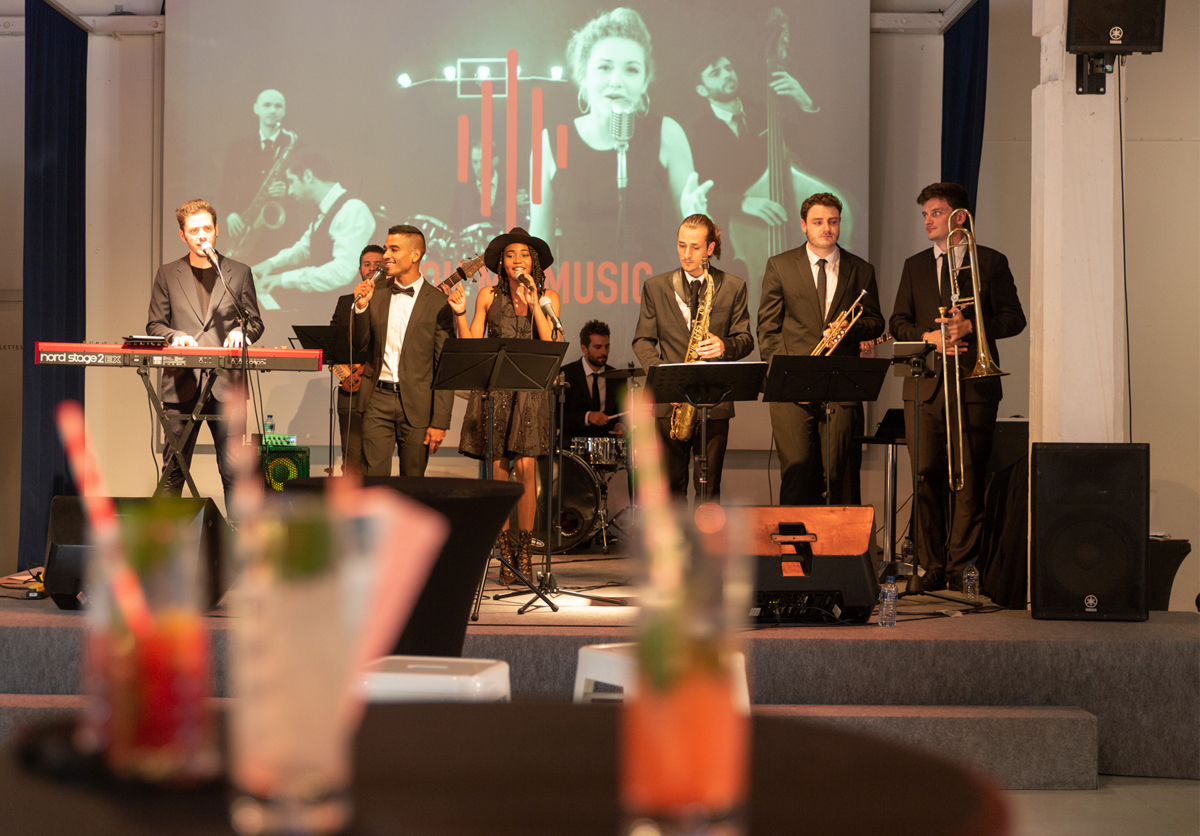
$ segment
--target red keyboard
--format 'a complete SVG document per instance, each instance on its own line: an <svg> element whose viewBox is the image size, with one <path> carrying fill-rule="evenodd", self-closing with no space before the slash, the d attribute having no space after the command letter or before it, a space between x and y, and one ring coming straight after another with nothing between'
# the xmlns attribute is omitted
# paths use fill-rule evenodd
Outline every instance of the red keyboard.
<svg viewBox="0 0 1200 836"><path fill-rule="evenodd" d="M144 366L158 368L202 368L243 369L242 349L206 346L150 348L128 347L118 344L71 343L37 342L34 362L40 364L83 366ZM314 349L298 349L250 347L247 352L246 367L251 370L272 371L320 371L322 367L322 351Z"/></svg>

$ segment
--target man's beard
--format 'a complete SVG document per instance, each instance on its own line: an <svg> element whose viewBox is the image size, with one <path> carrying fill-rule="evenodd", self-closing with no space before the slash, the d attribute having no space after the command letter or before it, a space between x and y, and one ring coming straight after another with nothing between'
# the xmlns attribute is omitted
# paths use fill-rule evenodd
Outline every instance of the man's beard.
<svg viewBox="0 0 1200 836"><path fill-rule="evenodd" d="M738 85L735 84L729 92L718 90L709 90L709 97L712 101L724 104L728 104L737 101L739 97L738 92Z"/></svg>

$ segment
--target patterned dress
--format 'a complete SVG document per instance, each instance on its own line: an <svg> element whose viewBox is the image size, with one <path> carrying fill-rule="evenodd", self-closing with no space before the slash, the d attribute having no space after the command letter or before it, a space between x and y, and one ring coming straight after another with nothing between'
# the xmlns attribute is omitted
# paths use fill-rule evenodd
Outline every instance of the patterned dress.
<svg viewBox="0 0 1200 836"><path fill-rule="evenodd" d="M493 425L494 431L493 454L495 458L514 458L546 455L549 450L547 393L543 391L509 391L497 390L492 392L494 403ZM524 316L517 316L511 299L507 294L495 293L486 318L486 337L538 339L531 310ZM486 415L481 391L471 391L460 437L459 453L482 460L486 455L487 439L485 429Z"/></svg>

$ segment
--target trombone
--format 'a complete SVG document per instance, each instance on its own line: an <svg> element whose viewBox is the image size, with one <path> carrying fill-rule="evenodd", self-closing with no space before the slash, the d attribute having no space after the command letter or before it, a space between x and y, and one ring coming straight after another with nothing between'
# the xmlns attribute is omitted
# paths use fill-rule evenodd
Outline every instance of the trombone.
<svg viewBox="0 0 1200 836"><path fill-rule="evenodd" d="M965 378L970 379L1007 375L999 367L990 353L981 306L977 301L982 298L973 217L966 208L951 211L951 229L947 238L946 251L949 267L951 309L974 305L975 311L973 326L977 347L975 367ZM957 349L949 358L952 365L954 411L957 415L958 456L956 461L950 430L954 422L951 413L951 391L947 389L944 400L947 435L947 465L951 490L960 491L964 488L964 465L962 456L964 436L962 411L961 372ZM960 294L958 276L962 270L970 270L973 296L964 298ZM946 323L940 324L944 364L946 361L945 347L948 339ZM961 255L956 259L955 252L965 247L969 256L969 265L963 265ZM957 227L953 225L954 217L963 215L963 224ZM945 319L950 309L939 306L940 318Z"/></svg>

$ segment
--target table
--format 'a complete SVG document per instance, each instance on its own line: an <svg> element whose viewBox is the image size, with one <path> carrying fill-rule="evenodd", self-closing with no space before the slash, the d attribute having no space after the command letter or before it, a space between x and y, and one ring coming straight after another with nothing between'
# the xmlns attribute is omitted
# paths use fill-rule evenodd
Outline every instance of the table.
<svg viewBox="0 0 1200 836"><path fill-rule="evenodd" d="M384 705L369 709L357 741L354 834L523 834L616 834L619 822L616 795L617 707L552 703L512 703L483 705ZM844 836L895 834L998 836L1011 831L1005 799L989 780L951 762L890 742L796 720L756 716L753 721L753 775L749 822L750 834L835 833ZM105 790L63 784L23 771L10 756L0 758L0 780L8 799L2 825L7 836L109 836L229 834L226 788L165 792L128 787Z"/></svg>

